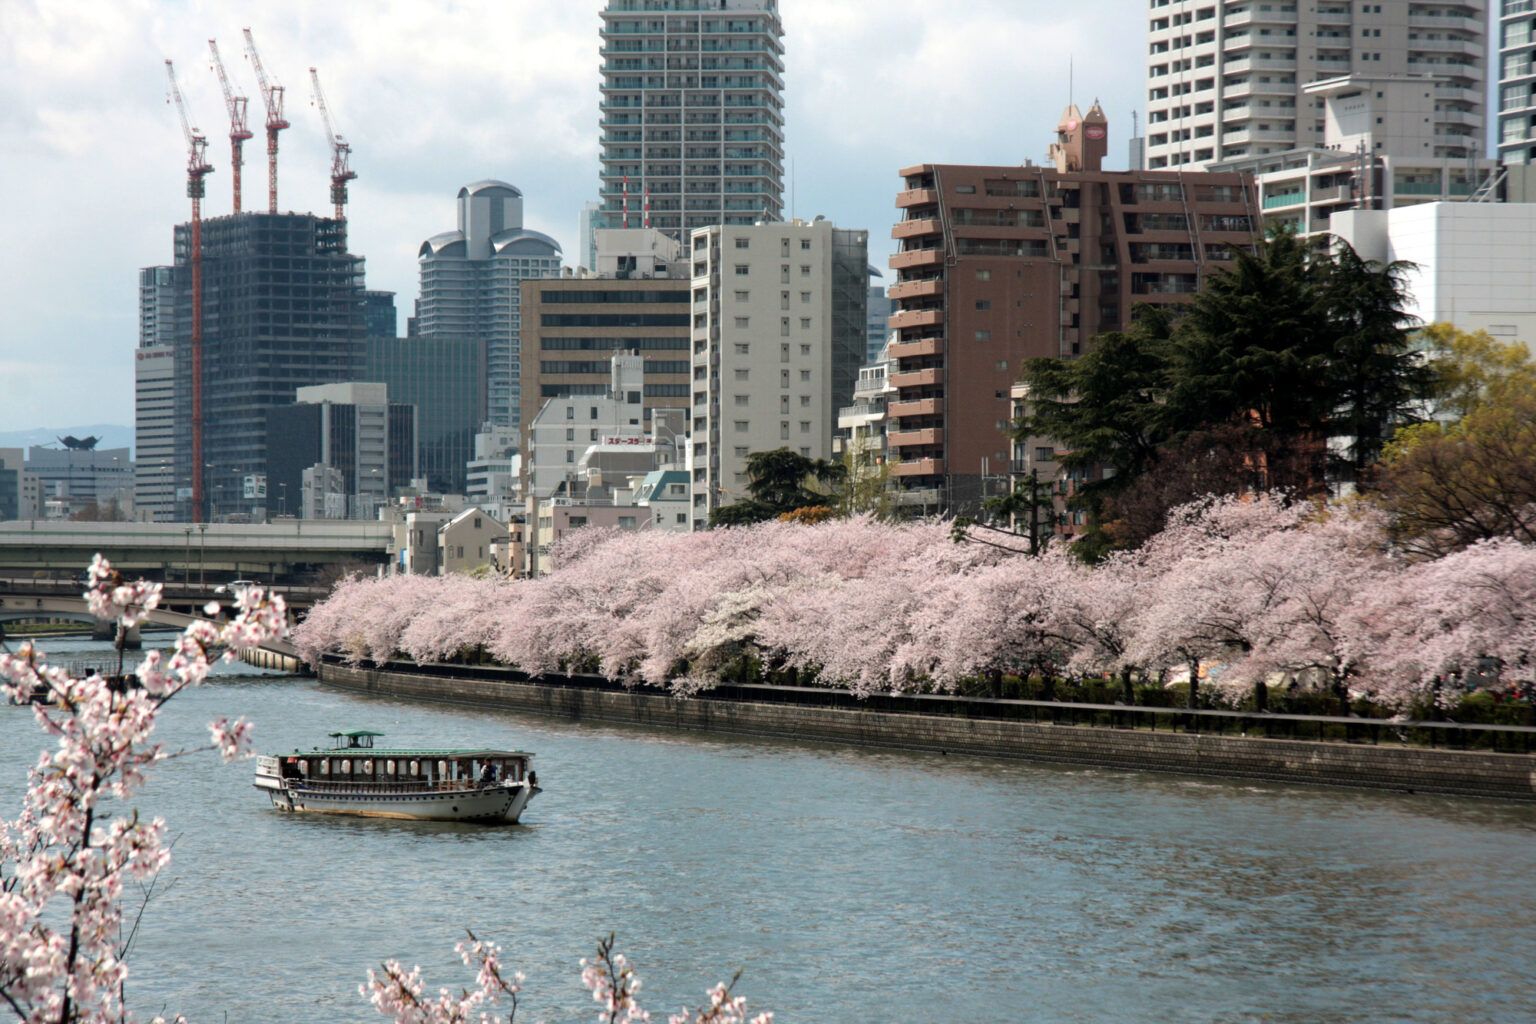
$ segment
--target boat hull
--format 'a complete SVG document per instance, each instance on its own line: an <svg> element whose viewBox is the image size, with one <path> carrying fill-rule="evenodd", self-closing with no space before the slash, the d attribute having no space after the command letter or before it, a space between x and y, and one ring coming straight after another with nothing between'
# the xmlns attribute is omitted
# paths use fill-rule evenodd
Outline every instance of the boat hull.
<svg viewBox="0 0 1536 1024"><path fill-rule="evenodd" d="M415 820L505 824L516 823L531 797L540 790L525 782L445 791L399 792L353 792L321 790L298 784L276 786L256 784L267 793L274 808L285 812L347 815Z"/></svg>

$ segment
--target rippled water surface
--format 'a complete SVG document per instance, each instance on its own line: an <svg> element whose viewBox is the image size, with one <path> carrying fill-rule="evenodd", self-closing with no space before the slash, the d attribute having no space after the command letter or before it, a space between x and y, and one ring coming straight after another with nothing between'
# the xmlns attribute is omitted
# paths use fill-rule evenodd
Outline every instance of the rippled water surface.
<svg viewBox="0 0 1536 1024"><path fill-rule="evenodd" d="M349 695L303 679L228 674L170 705L160 736L170 744L203 742L205 721L218 714L253 718L263 751L317 746L331 728L377 728L391 745L501 745L533 749L544 789L516 828L279 815L251 785L251 763L221 766L208 754L161 767L137 806L168 819L178 842L132 959L131 1003L142 1016L165 1009L202 1021L277 1022L380 1020L355 991L367 968L392 955L426 968L430 989L469 981L451 950L466 928L501 942L529 982L519 1021L591 1019L575 963L611 930L644 976L646 1005L660 1017L744 967L738 991L782 1024L833 1021L1205 1022L1526 1021L1536 1000L1536 808L1510 804L1261 785L621 728ZM26 709L0 709L0 811L13 815L22 773L42 741Z"/></svg>

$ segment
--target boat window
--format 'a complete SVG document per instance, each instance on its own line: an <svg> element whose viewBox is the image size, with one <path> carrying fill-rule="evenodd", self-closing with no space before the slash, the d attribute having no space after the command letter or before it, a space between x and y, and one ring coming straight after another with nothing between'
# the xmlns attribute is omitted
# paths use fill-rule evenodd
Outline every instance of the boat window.
<svg viewBox="0 0 1536 1024"><path fill-rule="evenodd" d="M329 774L330 770L330 763L328 759L322 759L319 763L319 773L323 775Z"/></svg>
<svg viewBox="0 0 1536 1024"><path fill-rule="evenodd" d="M343 759L340 764L340 771L344 774L350 774L351 770L351 761L348 759Z"/></svg>
<svg viewBox="0 0 1536 1024"><path fill-rule="evenodd" d="M309 774L310 769L309 762L300 759L297 766L300 774L305 775Z"/></svg>
<svg viewBox="0 0 1536 1024"><path fill-rule="evenodd" d="M419 775L419 762L414 760L409 763L409 770L411 775Z"/></svg>
<svg viewBox="0 0 1536 1024"><path fill-rule="evenodd" d="M386 774L393 775L396 773L396 763L393 759L386 761Z"/></svg>
<svg viewBox="0 0 1536 1024"><path fill-rule="evenodd" d="M373 774L373 763L371 760L362 761L362 773L370 775Z"/></svg>
<svg viewBox="0 0 1536 1024"><path fill-rule="evenodd" d="M438 763L438 774L440 778L448 778L448 766L446 761L440 760Z"/></svg>

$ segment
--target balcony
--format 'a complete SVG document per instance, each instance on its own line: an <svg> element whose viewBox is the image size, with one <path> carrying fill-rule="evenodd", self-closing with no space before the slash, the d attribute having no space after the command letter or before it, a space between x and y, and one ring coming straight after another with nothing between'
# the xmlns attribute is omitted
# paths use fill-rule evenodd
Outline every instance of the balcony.
<svg viewBox="0 0 1536 1024"><path fill-rule="evenodd" d="M892 386L897 389L913 387L930 387L938 385L942 381L943 373L942 368L930 368L926 369L890 374L890 381Z"/></svg>
<svg viewBox="0 0 1536 1024"><path fill-rule="evenodd" d="M942 398L930 398L906 401L893 401L888 404L888 416L892 419L910 418L939 415L943 413L944 403Z"/></svg>
<svg viewBox="0 0 1536 1024"><path fill-rule="evenodd" d="M898 300L928 296L937 296L943 294L944 286L943 280L939 278L902 282L895 284L888 288L887 297L893 300Z"/></svg>
<svg viewBox="0 0 1536 1024"><path fill-rule="evenodd" d="M888 446L895 448L908 447L942 445L944 441L944 430L940 428L929 428L916 430L893 432L888 434Z"/></svg>
<svg viewBox="0 0 1536 1024"><path fill-rule="evenodd" d="M931 248L898 253L891 256L889 262L890 268L898 270L919 266L937 265L943 261L943 250L936 248Z"/></svg>
<svg viewBox="0 0 1536 1024"><path fill-rule="evenodd" d="M892 227L891 238L902 239L927 235L937 235L941 233L941 227L939 221L935 218L921 218L898 222Z"/></svg>
<svg viewBox="0 0 1536 1024"><path fill-rule="evenodd" d="M939 192L934 189L914 189L898 192L895 205L899 208L937 204L939 200Z"/></svg>
<svg viewBox="0 0 1536 1024"><path fill-rule="evenodd" d="M941 326L944 321L944 311L940 309L923 309L897 312L888 318L888 328L894 330L919 327L932 327Z"/></svg>
<svg viewBox="0 0 1536 1024"><path fill-rule="evenodd" d="M915 477L941 475L946 473L945 460L941 458L918 459L897 461L891 464L890 469L891 475L897 477Z"/></svg>
<svg viewBox="0 0 1536 1024"><path fill-rule="evenodd" d="M902 358L937 355L943 350L943 340L935 337L903 342L893 342L890 346L889 351L891 358Z"/></svg>

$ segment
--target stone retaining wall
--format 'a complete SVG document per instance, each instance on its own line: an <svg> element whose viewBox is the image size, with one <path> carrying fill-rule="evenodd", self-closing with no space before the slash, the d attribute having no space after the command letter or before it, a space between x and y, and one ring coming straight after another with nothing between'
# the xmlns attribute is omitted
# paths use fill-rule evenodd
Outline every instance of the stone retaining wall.
<svg viewBox="0 0 1536 1024"><path fill-rule="evenodd" d="M1536 755L1206 735L742 702L676 698L654 692L601 690L496 679L461 678L325 664L317 672L325 684L390 696L482 705L557 717L797 740L905 749L1283 782L1536 801Z"/></svg>

